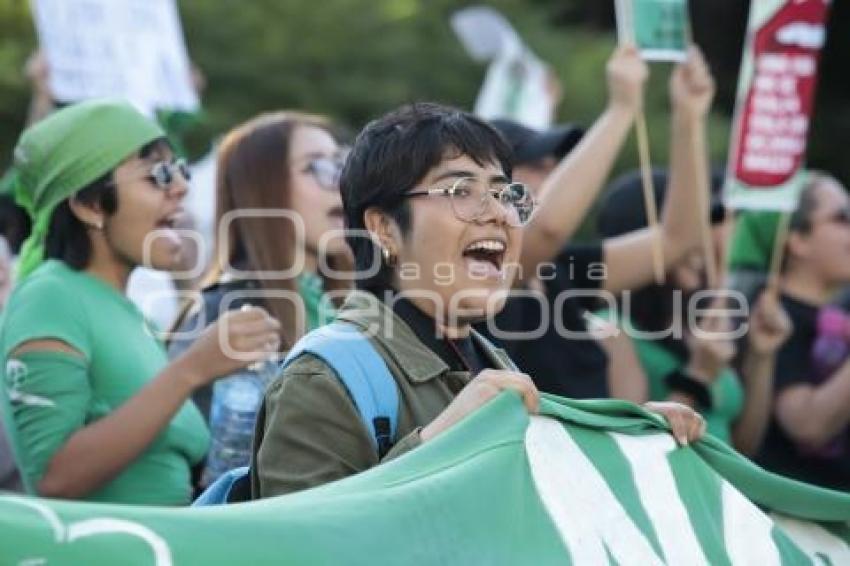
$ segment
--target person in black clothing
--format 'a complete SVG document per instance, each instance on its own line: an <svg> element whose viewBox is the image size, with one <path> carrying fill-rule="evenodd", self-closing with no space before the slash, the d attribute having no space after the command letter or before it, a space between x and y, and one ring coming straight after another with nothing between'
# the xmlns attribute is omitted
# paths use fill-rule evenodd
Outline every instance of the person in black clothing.
<svg viewBox="0 0 850 566"><path fill-rule="evenodd" d="M756 461L771 471L817 485L846 491L850 489L850 444L847 439L850 428L850 360L846 355L847 348L829 372L824 372L822 354L815 354L814 346L819 337L818 321L821 311L828 306L838 291L850 282L850 200L844 187L831 176L813 172L802 194L797 211L792 216L781 283L782 302L793 323L793 333L778 354L774 379L774 413L767 436Z"/></svg>
<svg viewBox="0 0 850 566"><path fill-rule="evenodd" d="M696 48L671 76L670 89L673 106L671 168L668 204L657 229L644 229L594 244L564 246L582 222L610 172L619 151L642 104L642 91L649 71L634 48L619 48L607 63L609 106L579 143L559 164L555 159L576 137L569 128L541 133L497 120L494 124L512 145L517 160L514 178L529 185L541 204L525 231L520 263L522 292L514 295L500 314L480 331L504 347L522 370L532 375L542 391L575 398L628 397L629 382L608 375L606 353L587 331L587 310L594 310L599 293L613 296L621 291L644 286L653 279L652 248L654 240L661 242L666 267L673 264L699 245L700 231L696 215L700 199L691 182L702 168L695 157L704 155L704 120L713 99L714 87L710 72Z"/></svg>
<svg viewBox="0 0 850 566"><path fill-rule="evenodd" d="M640 403L649 399L678 401L699 410L706 418L709 433L750 457L760 448L769 422L776 352L791 333L790 321L780 306L775 293L763 296L751 304L747 332L738 345L730 335L736 324L744 324L746 320L725 316L703 316L691 323L691 305L706 309L713 302L710 296L698 297L708 289L705 249L696 249L669 269L664 284L653 283L618 297L617 309L599 314L617 325L619 332L606 335L603 344L609 356L609 371L633 383L632 391L640 395L627 400ZM610 237L634 231L647 225L639 171L633 171L618 178L606 196L597 217L597 227L602 236ZM723 180L722 170L718 169L711 175L710 232L717 253L710 258L720 270L728 233L724 207L720 198ZM653 172L657 203L663 204L667 173L659 169ZM717 335L723 328L729 333L725 338ZM740 359L735 359L736 350L741 352ZM726 308L735 310L734 301ZM694 322L701 332L695 332Z"/></svg>

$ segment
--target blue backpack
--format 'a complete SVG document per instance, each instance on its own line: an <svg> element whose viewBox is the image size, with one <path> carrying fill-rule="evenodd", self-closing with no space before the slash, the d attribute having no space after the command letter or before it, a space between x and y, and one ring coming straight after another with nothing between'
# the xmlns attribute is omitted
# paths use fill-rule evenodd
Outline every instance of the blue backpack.
<svg viewBox="0 0 850 566"><path fill-rule="evenodd" d="M396 383L385 362L365 335L351 324L338 321L310 332L297 342L281 364L281 371L303 354L308 353L320 359L333 370L352 398L363 422L371 437L374 448L380 459L388 452L396 436L399 398ZM192 505L201 506L222 504L228 502L232 493L238 492L244 494L249 492L249 467L241 467L227 472L210 485Z"/></svg>

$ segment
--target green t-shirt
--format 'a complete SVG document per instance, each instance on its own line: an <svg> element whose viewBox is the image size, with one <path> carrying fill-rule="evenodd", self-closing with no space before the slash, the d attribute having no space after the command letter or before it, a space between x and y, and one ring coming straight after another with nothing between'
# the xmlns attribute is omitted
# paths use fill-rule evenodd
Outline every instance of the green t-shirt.
<svg viewBox="0 0 850 566"><path fill-rule="evenodd" d="M712 399L712 410L700 412L705 419L708 433L731 445L731 427L743 409L744 399L744 391L737 374L727 366L709 388ZM683 367L681 358L667 348L659 341L630 336L639 360L648 380L650 401L665 401L671 393L664 380L665 376L675 369ZM596 313L601 317L623 327L622 321L612 320L614 315L608 310Z"/></svg>
<svg viewBox="0 0 850 566"><path fill-rule="evenodd" d="M14 290L7 304L0 330L0 345L6 370L4 384L11 402L22 467L32 485L36 485L53 455L75 431L107 415L136 394L166 366L167 358L164 348L151 332L142 314L131 301L104 282L83 272L76 271L59 261L51 260L37 269ZM191 466L201 461L208 447L209 434L202 417L192 402L187 401L147 450L115 478L85 498L92 501L169 505L187 504L191 499ZM82 353L83 358L60 353L31 353L9 360L9 353L22 343L34 339L58 339ZM26 366L30 360L33 372Z"/></svg>

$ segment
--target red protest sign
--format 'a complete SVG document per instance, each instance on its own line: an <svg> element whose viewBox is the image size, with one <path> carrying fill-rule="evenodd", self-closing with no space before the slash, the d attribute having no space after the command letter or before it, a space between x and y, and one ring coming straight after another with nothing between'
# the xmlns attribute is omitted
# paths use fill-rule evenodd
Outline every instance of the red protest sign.
<svg viewBox="0 0 850 566"><path fill-rule="evenodd" d="M813 109L819 56L826 37L825 24L829 3L824 0L782 0L778 2L755 2L751 11L749 49L744 58L730 161L730 181L738 191L755 189L762 193L766 189L787 188L803 167L810 117ZM787 203L776 206L750 195L747 208L790 208ZM773 9L765 5L770 3L774 4ZM793 191L785 191L789 197Z"/></svg>

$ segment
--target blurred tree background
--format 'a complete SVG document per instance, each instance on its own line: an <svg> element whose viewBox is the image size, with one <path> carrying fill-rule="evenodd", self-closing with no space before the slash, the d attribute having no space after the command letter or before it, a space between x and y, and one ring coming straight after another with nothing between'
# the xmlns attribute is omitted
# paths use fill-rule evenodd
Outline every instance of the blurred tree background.
<svg viewBox="0 0 850 566"><path fill-rule="evenodd" d="M178 0L190 56L206 75L203 121L189 134L189 148L196 157L206 151L211 141L237 122L268 109L299 108L329 114L354 132L370 119L399 104L416 100L436 100L468 108L472 106L486 68L468 57L448 24L451 13L470 4L485 3L505 13L534 51L552 65L563 83L564 99L559 110L559 119L588 126L605 105L604 64L615 43L613 0L492 0L485 2L451 0ZM828 42L824 54L816 115L811 134L809 164L835 172L846 182L850 181L850 162L841 155L850 142L850 75L844 71L850 47L850 6L847 1L834 3ZM695 39L706 52L718 82L719 94L710 128L711 155L716 164L725 161L730 120L749 3L745 0L690 0ZM0 0L0 164L10 161L10 151L25 121L29 100L29 86L23 72L24 62L37 43L27 0ZM668 113L666 81L670 66L654 66L646 105L655 162L665 162L668 149ZM624 151L618 169L636 165L634 146Z"/></svg>

